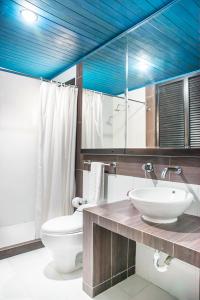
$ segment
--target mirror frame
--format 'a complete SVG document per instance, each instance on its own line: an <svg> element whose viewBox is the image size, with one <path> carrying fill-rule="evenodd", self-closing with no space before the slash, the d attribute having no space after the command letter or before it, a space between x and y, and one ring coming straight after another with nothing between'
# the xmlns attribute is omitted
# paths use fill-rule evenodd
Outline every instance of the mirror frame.
<svg viewBox="0 0 200 300"><path fill-rule="evenodd" d="M123 148L119 149L115 148L111 149L106 148L104 149L81 149L81 154L88 155L109 155L130 156L160 156L187 157L200 157L200 148L192 148L194 149L189 148L185 149L170 148Z"/></svg>

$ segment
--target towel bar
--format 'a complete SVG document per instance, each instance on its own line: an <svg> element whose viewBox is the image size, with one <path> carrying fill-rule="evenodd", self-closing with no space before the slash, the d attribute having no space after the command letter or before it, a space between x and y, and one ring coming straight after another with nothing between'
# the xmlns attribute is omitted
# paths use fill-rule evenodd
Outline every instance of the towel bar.
<svg viewBox="0 0 200 300"><path fill-rule="evenodd" d="M112 162L110 163L104 163L104 167L105 166L116 168L117 164L116 162ZM90 165L92 162L91 160L88 160L84 161L84 164Z"/></svg>

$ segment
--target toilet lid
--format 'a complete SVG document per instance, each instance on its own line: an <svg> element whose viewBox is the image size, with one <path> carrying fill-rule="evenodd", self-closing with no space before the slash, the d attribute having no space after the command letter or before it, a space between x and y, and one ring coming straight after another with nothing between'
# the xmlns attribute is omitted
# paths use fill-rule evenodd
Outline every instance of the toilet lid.
<svg viewBox="0 0 200 300"><path fill-rule="evenodd" d="M51 234L49 233L56 234L60 234L73 233L82 232L83 222L83 220L82 213L74 213L73 215L67 216L63 216L52 219L46 222L42 225L42 230L41 228L42 233L46 233Z"/></svg>

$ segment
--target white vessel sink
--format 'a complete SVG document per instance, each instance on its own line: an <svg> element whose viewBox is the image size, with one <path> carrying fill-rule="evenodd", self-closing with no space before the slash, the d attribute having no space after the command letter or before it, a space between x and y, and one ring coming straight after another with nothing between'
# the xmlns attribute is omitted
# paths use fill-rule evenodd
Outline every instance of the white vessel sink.
<svg viewBox="0 0 200 300"><path fill-rule="evenodd" d="M162 188L144 188L131 190L128 195L134 205L141 213L143 219L150 222L163 224L177 222L177 217L184 213L184 212L190 205L193 199L193 194L180 189L160 187Z"/></svg>

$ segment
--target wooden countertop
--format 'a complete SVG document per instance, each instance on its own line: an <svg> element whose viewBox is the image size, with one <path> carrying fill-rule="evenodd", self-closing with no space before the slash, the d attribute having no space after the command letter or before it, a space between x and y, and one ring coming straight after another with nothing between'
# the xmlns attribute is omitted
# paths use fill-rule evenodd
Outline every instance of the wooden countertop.
<svg viewBox="0 0 200 300"><path fill-rule="evenodd" d="M200 219L199 217L183 214L176 223L164 225L155 225L142 220L140 214L132 204L130 200L123 200L123 201L106 204L85 209L84 212L85 214L89 213L95 215L96 223L100 226L133 240L164 252L174 257L200 268Z"/></svg>

